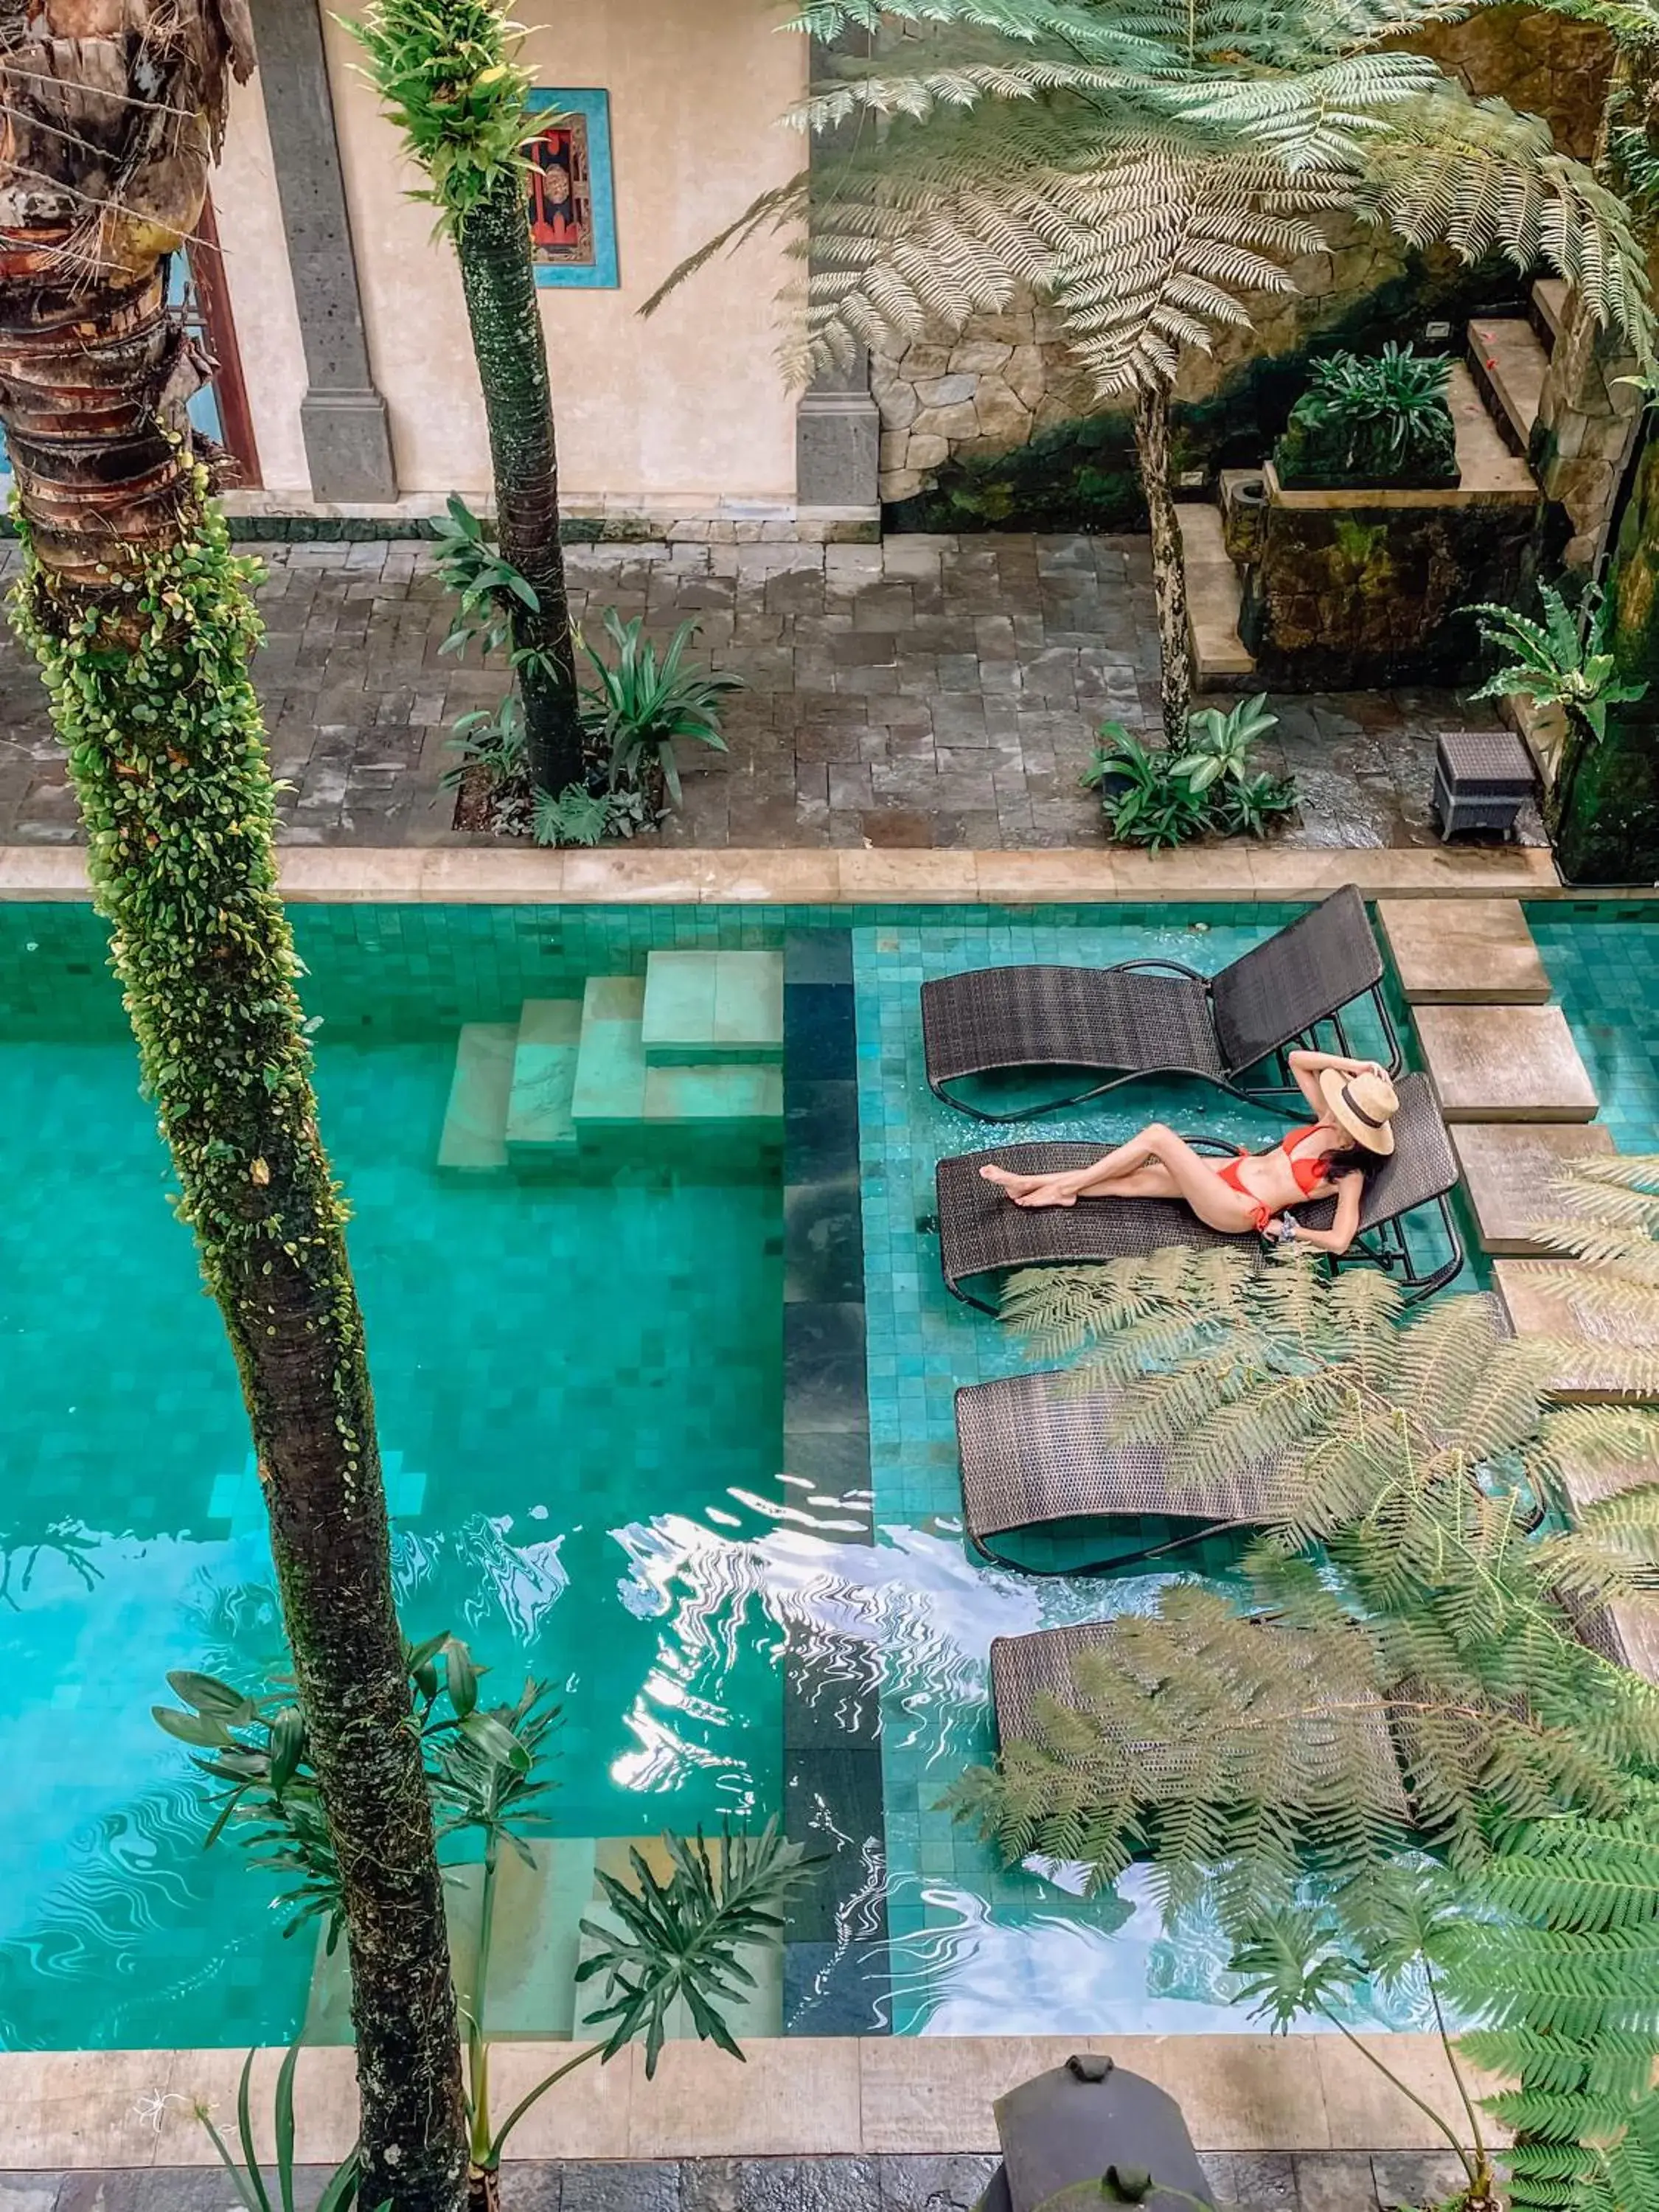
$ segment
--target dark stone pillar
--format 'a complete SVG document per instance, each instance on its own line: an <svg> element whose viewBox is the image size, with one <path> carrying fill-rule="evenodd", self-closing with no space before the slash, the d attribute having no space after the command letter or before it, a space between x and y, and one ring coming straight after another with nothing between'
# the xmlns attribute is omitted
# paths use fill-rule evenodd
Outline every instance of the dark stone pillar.
<svg viewBox="0 0 1659 2212"><path fill-rule="evenodd" d="M314 499L323 502L390 502L398 496L386 405L372 379L317 0L255 0L259 70L306 357L308 387L300 410Z"/></svg>
<svg viewBox="0 0 1659 2212"><path fill-rule="evenodd" d="M871 508L878 506L880 416L870 388L868 357L861 347L849 368L826 372L801 396L797 410L797 507ZM808 161L814 169L832 170L836 155L854 142L856 122L812 137ZM824 74L831 49L814 40L811 47L811 65L815 82Z"/></svg>

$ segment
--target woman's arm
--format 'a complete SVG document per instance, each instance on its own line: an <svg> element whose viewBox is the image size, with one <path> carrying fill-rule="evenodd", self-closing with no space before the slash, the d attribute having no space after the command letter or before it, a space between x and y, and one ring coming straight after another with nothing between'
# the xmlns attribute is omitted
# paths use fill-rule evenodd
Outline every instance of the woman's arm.
<svg viewBox="0 0 1659 2212"><path fill-rule="evenodd" d="M1364 1171L1354 1169L1345 1173L1340 1180L1334 1217L1331 1229L1321 1231L1303 1225L1291 1216L1285 1216L1294 1231L1294 1242L1338 1257L1348 1252L1358 1231L1364 1183Z"/></svg>
<svg viewBox="0 0 1659 2212"><path fill-rule="evenodd" d="M1317 1077L1328 1069L1350 1077L1364 1073L1387 1073L1379 1062L1297 1047L1287 1054L1287 1065L1292 1077L1310 1108L1322 1119L1326 1112L1325 1101L1317 1086Z"/></svg>

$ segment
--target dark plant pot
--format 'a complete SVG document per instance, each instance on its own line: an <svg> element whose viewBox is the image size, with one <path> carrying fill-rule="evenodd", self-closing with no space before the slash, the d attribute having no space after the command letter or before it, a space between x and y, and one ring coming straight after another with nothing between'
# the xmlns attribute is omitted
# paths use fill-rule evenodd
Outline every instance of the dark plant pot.
<svg viewBox="0 0 1659 2212"><path fill-rule="evenodd" d="M1455 488L1461 482L1461 471L1454 461L1448 469L1405 468L1393 471L1356 472L1340 468L1281 463L1276 455L1274 467L1282 488L1287 490L1407 490Z"/></svg>
<svg viewBox="0 0 1659 2212"><path fill-rule="evenodd" d="M1553 797L1552 828L1557 866L1565 881L1572 885L1619 887L1659 884L1659 726L1650 720L1638 720L1646 702L1615 709L1606 738L1577 754L1570 738Z"/></svg>
<svg viewBox="0 0 1659 2212"><path fill-rule="evenodd" d="M1237 566L1247 567L1256 559L1266 532L1269 502L1265 477L1256 476L1231 485L1223 514L1224 543L1229 556Z"/></svg>
<svg viewBox="0 0 1659 2212"><path fill-rule="evenodd" d="M1134 781L1133 774L1127 769L1107 769L1091 787L1103 805L1124 795L1131 787Z"/></svg>

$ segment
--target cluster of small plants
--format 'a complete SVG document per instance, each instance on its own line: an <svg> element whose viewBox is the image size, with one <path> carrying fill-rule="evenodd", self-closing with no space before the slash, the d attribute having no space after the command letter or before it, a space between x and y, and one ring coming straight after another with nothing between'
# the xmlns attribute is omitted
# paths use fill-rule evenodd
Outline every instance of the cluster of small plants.
<svg viewBox="0 0 1659 2212"><path fill-rule="evenodd" d="M1204 836L1245 834L1260 836L1295 810L1298 799L1294 779L1257 769L1253 748L1277 724L1262 693L1228 710L1204 709L1190 714L1183 749L1149 747L1115 720L1104 724L1082 782L1100 793L1108 834L1114 842L1154 849L1175 847Z"/></svg>
<svg viewBox="0 0 1659 2212"><path fill-rule="evenodd" d="M653 828L683 795L674 746L682 740L725 751L719 702L744 685L741 677L687 664L700 626L684 621L660 649L637 617L624 622L614 607L605 610L601 624L615 652L610 659L579 629L574 640L593 669L595 680L580 690L580 712L586 738L586 775L556 793L535 788L530 773L523 711L511 690L493 709L477 709L457 719L452 746L458 758L443 779L446 789L484 787L490 828L554 847L588 847ZM459 653L476 643L483 657L504 654L515 677L533 653L513 643L513 608L538 605L533 586L493 547L480 520L457 495L450 495L448 519L436 526L438 570L457 602L441 652Z"/></svg>
<svg viewBox="0 0 1659 2212"><path fill-rule="evenodd" d="M1458 482L1455 429L1447 396L1452 362L1447 356L1420 356L1389 342L1376 357L1341 352L1310 365L1309 389L1294 407L1273 455L1275 471L1285 488L1343 484L1426 486Z"/></svg>

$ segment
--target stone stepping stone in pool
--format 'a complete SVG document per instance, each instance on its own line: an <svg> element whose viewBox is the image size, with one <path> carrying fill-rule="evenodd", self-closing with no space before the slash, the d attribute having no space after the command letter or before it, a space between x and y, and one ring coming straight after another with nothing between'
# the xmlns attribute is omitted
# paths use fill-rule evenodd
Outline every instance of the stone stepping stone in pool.
<svg viewBox="0 0 1659 2212"><path fill-rule="evenodd" d="M1589 1122L1598 1110L1598 1097L1560 1007L1553 1006L1420 1005L1413 1012L1424 1060L1447 1122L1498 1121Z"/></svg>
<svg viewBox="0 0 1659 2212"><path fill-rule="evenodd" d="M1413 1004L1500 1003L1545 1004L1550 997L1550 980L1519 902L1514 899L1426 899L1381 901L1376 911L1407 1001Z"/></svg>
<svg viewBox="0 0 1659 2212"><path fill-rule="evenodd" d="M504 1133L507 1155L516 1169L575 1156L579 1139L572 1113L583 1003L574 999L526 1001L521 1010L514 1060L512 1081Z"/></svg>
<svg viewBox="0 0 1659 2212"><path fill-rule="evenodd" d="M1492 1263L1493 1281L1517 1336L1546 1336L1559 1346L1559 1362L1549 1385L1553 1395L1565 1401L1593 1403L1623 1402L1659 1403L1659 1328L1587 1310L1571 1296L1571 1278L1582 1272L1588 1285L1595 1279L1589 1270L1578 1271L1569 1262L1502 1257ZM1565 1278L1568 1288L1553 1287Z"/></svg>
<svg viewBox="0 0 1659 2212"><path fill-rule="evenodd" d="M716 1126L735 1123L781 1122L782 1115L781 1068L775 1065L735 1062L653 1066L647 1060L644 1031L646 980L631 977L592 977L586 987L571 1110L579 1134L650 1123Z"/></svg>
<svg viewBox="0 0 1659 2212"><path fill-rule="evenodd" d="M1482 1249L1492 1255L1540 1255L1548 1249L1530 1234L1535 1224L1562 1213L1563 1201L1553 1195L1552 1186L1560 1172L1575 1160L1612 1153L1615 1150L1610 1131L1601 1123L1470 1122L1454 1125L1451 1133L1465 1188L1477 1221Z"/></svg>
<svg viewBox="0 0 1659 2212"><path fill-rule="evenodd" d="M783 964L781 954L769 951L662 951L648 955L642 1013L642 1038L646 1060L653 1066L740 1062L754 1065L781 1062L783 1045Z"/></svg>
<svg viewBox="0 0 1659 2212"><path fill-rule="evenodd" d="M1590 1623L1580 1632L1584 1639L1650 1680L1659 1681L1659 1621L1650 1607L1614 1600L1591 1617ZM1623 1491L1655 1480L1655 1468L1646 1461L1620 1467L1590 1468L1568 1455L1564 1457L1559 1467L1561 1501L1576 1526L1586 1507Z"/></svg>
<svg viewBox="0 0 1659 2212"><path fill-rule="evenodd" d="M455 1066L437 1159L440 1170L459 1173L487 1172L504 1169L507 1163L506 1130L519 1033L517 1024L469 1024L460 1030Z"/></svg>

